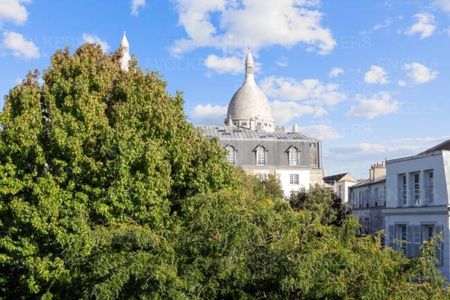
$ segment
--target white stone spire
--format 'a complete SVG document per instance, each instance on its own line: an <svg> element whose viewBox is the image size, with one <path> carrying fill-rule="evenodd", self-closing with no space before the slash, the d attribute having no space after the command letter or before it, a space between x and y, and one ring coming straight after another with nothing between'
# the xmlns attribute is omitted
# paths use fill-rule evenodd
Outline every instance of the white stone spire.
<svg viewBox="0 0 450 300"><path fill-rule="evenodd" d="M246 73L246 80L254 80L254 59L250 49L249 48L248 53L245 61Z"/></svg>
<svg viewBox="0 0 450 300"><path fill-rule="evenodd" d="M131 58L129 48L129 43L127 38L125 32L124 32L120 46L121 55L122 55L120 59L121 70L127 72L129 69L129 64L131 60Z"/></svg>
<svg viewBox="0 0 450 300"><path fill-rule="evenodd" d="M254 70L255 66L254 59L249 48L249 50L245 62L245 67L246 71L245 80L240 88L236 92L228 105L227 117L224 124L228 125L232 124L239 128L245 128L253 130L261 130L269 132L273 132L275 129L274 121L272 116L270 104L267 98L256 83L254 76Z"/></svg>

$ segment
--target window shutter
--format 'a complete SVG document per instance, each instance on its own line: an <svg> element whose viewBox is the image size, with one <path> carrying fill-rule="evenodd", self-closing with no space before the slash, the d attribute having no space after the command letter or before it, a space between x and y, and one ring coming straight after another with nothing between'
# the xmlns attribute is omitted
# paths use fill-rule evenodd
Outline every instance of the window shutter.
<svg viewBox="0 0 450 300"><path fill-rule="evenodd" d="M394 249L396 249L394 241L395 238L394 225L389 225L388 228L388 246L389 246Z"/></svg>
<svg viewBox="0 0 450 300"><path fill-rule="evenodd" d="M436 253L437 258L439 261L438 265L443 265L444 257L443 258L444 250L444 238L445 236L444 227L443 225L439 225L435 227L436 229L436 234L441 234L442 241L439 244Z"/></svg>
<svg viewBox="0 0 450 300"><path fill-rule="evenodd" d="M407 234L406 241L402 241L405 242L406 242L407 247L406 248L406 256L408 257L412 257L413 255L413 246L412 248L413 242L413 225L407 225Z"/></svg>

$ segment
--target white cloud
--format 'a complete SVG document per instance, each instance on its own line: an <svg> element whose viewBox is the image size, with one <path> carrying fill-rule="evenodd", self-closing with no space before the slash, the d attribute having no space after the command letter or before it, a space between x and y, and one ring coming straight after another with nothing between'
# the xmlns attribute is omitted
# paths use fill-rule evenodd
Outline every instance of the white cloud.
<svg viewBox="0 0 450 300"><path fill-rule="evenodd" d="M328 150L335 154L335 159L357 159L365 157L377 157L378 154L391 159L404 156L416 155L435 145L437 145L449 138L447 137L440 137L436 138L428 137L420 137L416 138L404 138L384 141L383 143L360 143L358 144L339 146Z"/></svg>
<svg viewBox="0 0 450 300"><path fill-rule="evenodd" d="M445 12L450 12L450 0L434 0L434 5L435 5Z"/></svg>
<svg viewBox="0 0 450 300"><path fill-rule="evenodd" d="M375 143L368 142L346 145L342 145L330 148L324 148L324 158L327 168L327 172L336 173L340 173L343 171L349 171L358 178L368 178L369 173L368 170L371 164L382 161L385 159L392 159L410 156L418 154L429 148L442 142L450 137L418 137L416 138L398 138L390 140L379 140Z"/></svg>
<svg viewBox="0 0 450 300"><path fill-rule="evenodd" d="M13 55L17 57L28 59L34 58L38 58L40 55L38 47L31 41L25 39L22 34L14 32L4 32L3 35L4 38L3 43L3 47L12 51Z"/></svg>
<svg viewBox="0 0 450 300"><path fill-rule="evenodd" d="M341 136L337 131L337 130L329 125L313 125L309 126L302 126L300 130L301 132L302 133L308 136L318 139L322 141L335 140L341 138Z"/></svg>
<svg viewBox="0 0 450 300"><path fill-rule="evenodd" d="M367 71L364 77L365 82L371 84L385 84L389 82L388 77L386 72L383 68L379 66L373 65L368 72Z"/></svg>
<svg viewBox="0 0 450 300"><path fill-rule="evenodd" d="M424 39L432 36L436 29L435 19L434 15L433 15L429 13L419 13L413 16L415 17L416 23L411 26L405 33L412 36L418 34L422 40L423 39Z"/></svg>
<svg viewBox="0 0 450 300"><path fill-rule="evenodd" d="M220 124L224 122L226 116L227 110L227 106L223 106L208 104L201 104L195 106L191 114L192 117L196 120L203 122L211 122L215 124Z"/></svg>
<svg viewBox="0 0 450 300"><path fill-rule="evenodd" d="M437 77L438 73L437 71L434 71L430 69L426 66L422 64L415 62L409 64L405 64L404 67L407 72L408 77L412 79L414 82L419 83L426 83L433 80Z"/></svg>
<svg viewBox="0 0 450 300"><path fill-rule="evenodd" d="M236 74L244 72L244 65L242 60L238 58L233 56L229 57L219 57L215 55L209 55L204 62L206 67L212 70L217 73L221 74L226 73Z"/></svg>
<svg viewBox="0 0 450 300"><path fill-rule="evenodd" d="M386 92L381 92L376 94L369 98L360 96L358 98L357 104L352 106L350 110L347 114L348 116L365 118L370 120L379 116L391 114L397 112L401 104L397 101L393 100L391 94Z"/></svg>
<svg viewBox="0 0 450 300"><path fill-rule="evenodd" d="M260 84L263 91L270 97L278 100L291 101L301 101L313 105L334 105L343 101L346 100L346 95L340 92L338 84L324 84L316 79L307 79L300 81L290 78L271 76L264 79Z"/></svg>
<svg viewBox="0 0 450 300"><path fill-rule="evenodd" d="M108 43L100 38L99 36L83 33L82 37L83 41L83 43L92 43L100 45L103 51L106 52L110 49L110 47Z"/></svg>
<svg viewBox="0 0 450 300"><path fill-rule="evenodd" d="M12 22L18 24L24 24L28 17L28 12L25 5L31 2L30 0L0 0L0 24L3 22Z"/></svg>
<svg viewBox="0 0 450 300"><path fill-rule="evenodd" d="M407 86L407 82L403 80L399 80L398 82L398 86L403 87Z"/></svg>
<svg viewBox="0 0 450 300"><path fill-rule="evenodd" d="M325 54L331 52L336 43L330 30L321 26L322 13L317 9L320 0L288 0L276 1L244 0L240 1L230 0L175 0L179 17L179 24L184 27L188 38L176 40L171 50L173 54L178 55L200 47L212 47L226 51L244 50L249 47L256 51L261 48L273 45L280 45L286 47L291 47L299 43L304 43L317 49L320 53Z"/></svg>
<svg viewBox="0 0 450 300"><path fill-rule="evenodd" d="M392 25L393 21L393 19L391 18L387 18L383 23L377 24L372 28L373 31L377 31L388 27Z"/></svg>
<svg viewBox="0 0 450 300"><path fill-rule="evenodd" d="M131 14L135 16L137 16L139 12L139 9L145 6L146 4L146 0L131 0Z"/></svg>
<svg viewBox="0 0 450 300"><path fill-rule="evenodd" d="M306 105L291 101L283 101L275 100L270 103L272 109L272 113L276 123L279 124L284 125L296 119L306 115L311 115L318 118L322 117L327 115L327 111L323 108L319 106Z"/></svg>
<svg viewBox="0 0 450 300"><path fill-rule="evenodd" d="M288 65L288 61L287 57L282 56L282 57L279 58L276 63L279 67L287 67Z"/></svg>
<svg viewBox="0 0 450 300"><path fill-rule="evenodd" d="M343 69L338 67L334 67L329 73L328 76L331 78L336 78L344 74L344 70Z"/></svg>

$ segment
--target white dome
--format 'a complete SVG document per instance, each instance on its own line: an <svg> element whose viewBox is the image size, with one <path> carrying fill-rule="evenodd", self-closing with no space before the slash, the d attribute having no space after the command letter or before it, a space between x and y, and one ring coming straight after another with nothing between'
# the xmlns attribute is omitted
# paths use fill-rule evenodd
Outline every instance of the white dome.
<svg viewBox="0 0 450 300"><path fill-rule="evenodd" d="M269 101L260 88L256 84L253 73L254 65L253 56L249 50L246 61L246 77L243 84L236 92L229 103L227 115L227 120L232 120L233 122L242 121L250 122L252 120L260 120L268 125L263 126L273 128L273 120Z"/></svg>

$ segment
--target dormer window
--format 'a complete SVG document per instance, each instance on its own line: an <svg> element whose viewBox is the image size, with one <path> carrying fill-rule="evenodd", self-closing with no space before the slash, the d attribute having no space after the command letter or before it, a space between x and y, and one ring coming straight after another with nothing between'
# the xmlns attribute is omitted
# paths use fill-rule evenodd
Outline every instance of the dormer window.
<svg viewBox="0 0 450 300"><path fill-rule="evenodd" d="M225 148L227 152L227 159L230 164L235 165L236 163L236 151L235 147L229 145Z"/></svg>
<svg viewBox="0 0 450 300"><path fill-rule="evenodd" d="M298 151L295 147L291 147L288 152L289 165L292 166L297 166L298 164Z"/></svg>
<svg viewBox="0 0 450 300"><path fill-rule="evenodd" d="M256 165L261 166L265 165L266 163L266 151L264 147L262 146L258 146L256 149Z"/></svg>

